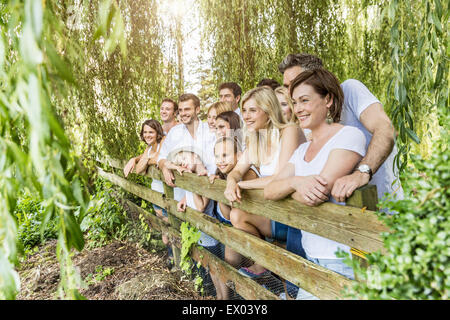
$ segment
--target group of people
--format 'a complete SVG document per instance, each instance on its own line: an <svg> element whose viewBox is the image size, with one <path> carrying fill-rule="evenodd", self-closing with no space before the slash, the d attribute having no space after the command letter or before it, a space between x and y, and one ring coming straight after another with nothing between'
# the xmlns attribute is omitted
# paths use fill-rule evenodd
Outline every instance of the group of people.
<svg viewBox="0 0 450 320"><path fill-rule="evenodd" d="M243 94L240 86L233 82L222 83L218 88L219 100L208 108L206 123L199 120L200 100L196 95L188 93L181 95L178 100L164 99L160 111L162 126L157 120L146 120L142 125L140 137L148 145L143 154L131 159L124 168L125 177L134 169L137 173L144 172L149 165L155 164L161 169L166 184L174 188L174 197L178 202L177 210L184 211L189 207L214 217L222 222L263 239L273 239L286 242L286 249L324 267L350 278L354 277L352 269L336 256L338 249L349 253L348 246L233 207L232 203L242 201L242 189L264 189L264 199L275 200L290 197L308 206L316 206L326 201L343 205L356 189L369 183L376 185L380 200L387 193L398 199L403 198L403 191L394 173L395 131L379 100L359 80L349 79L341 84L333 73L325 69L320 58L309 54L288 54L278 67L283 76L283 86L274 80L264 79L254 88ZM226 180L225 197L230 203L219 203L191 192L175 187L173 170L180 173L187 172L208 176L211 183L216 179ZM270 274L264 267L246 260L238 253L227 247L220 250L221 243L203 232L198 243L213 253L221 252L220 257L235 267L246 265L239 269L240 273L252 279L264 277ZM317 299L311 294L287 281L289 295L298 299ZM229 299L229 293L225 284L211 275L219 299ZM154 204L155 214L167 220L167 212ZM162 182L154 180L151 187L156 191L164 193Z"/></svg>

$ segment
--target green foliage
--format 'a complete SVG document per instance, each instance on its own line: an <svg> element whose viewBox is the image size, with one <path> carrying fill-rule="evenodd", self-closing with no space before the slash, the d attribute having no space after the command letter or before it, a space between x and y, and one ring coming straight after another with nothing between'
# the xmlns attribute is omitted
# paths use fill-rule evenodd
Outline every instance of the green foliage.
<svg viewBox="0 0 450 320"><path fill-rule="evenodd" d="M190 249L192 245L196 245L201 236L201 233L195 227L191 227L188 222L183 222L180 227L182 246L180 260L180 266L181 270L185 272L187 275L191 275L192 263L191 259L189 255Z"/></svg>
<svg viewBox="0 0 450 320"><path fill-rule="evenodd" d="M92 196L91 205L87 211L86 216L81 224L81 229L85 234L85 236L91 247L101 247L115 239L120 240L124 240L130 231L130 226L128 225L128 221L126 213L121 205L113 195L114 190L112 188L111 184L101 179L98 179L95 184L95 194Z"/></svg>
<svg viewBox="0 0 450 320"><path fill-rule="evenodd" d="M73 79L77 79L68 61L71 54L79 60L84 55L74 53L78 47L74 39L68 36L64 18L57 15L57 9L71 4L69 2L35 1L12 1L0 3L0 182L0 298L14 299L20 287L20 282L14 266L18 262L17 231L17 223L14 217L14 212L21 189L27 189L36 194L41 201L43 217L42 230L57 217L58 225L58 258L61 263L61 280L59 291L61 298L82 299L77 289L82 282L71 261L71 249L83 250L84 241L79 224L83 219L88 203L88 196L82 182L87 180L63 128L64 117L60 117L57 113L61 109L60 98L72 89L76 91L77 85ZM120 27L117 22L112 29ZM112 36L107 34L105 42Z"/></svg>
<svg viewBox="0 0 450 320"><path fill-rule="evenodd" d="M376 252L367 256L370 267L366 270L362 270L353 262L356 276L364 281L356 283L350 292L354 297L366 299L449 299L450 289L450 214L449 208L450 204L450 151L449 147L450 133L448 127L440 133L444 141L435 143L431 159L425 160L418 156L411 157L415 167L415 171L404 171L404 184L406 199L395 202L387 201L385 205L398 213L389 217L379 212L380 217L393 232L383 235L384 243L387 250L386 256Z"/></svg>
<svg viewBox="0 0 450 320"><path fill-rule="evenodd" d="M383 15L390 27L390 41L389 45L391 49L390 58L393 74L387 87L387 96L391 119L399 134L397 142L399 151L396 161L397 166L402 170L407 166L409 153L412 147L411 143L420 144L421 138L430 140L439 136L438 130L432 130L433 127L444 126L443 118L439 117L441 110L448 110L449 106L448 93L448 33L447 28L442 28L448 21L449 14L448 1L443 4L438 0L432 1L425 0L421 1L392 1L384 9Z"/></svg>
<svg viewBox="0 0 450 320"><path fill-rule="evenodd" d="M42 228L43 212L43 207L41 201L40 201L29 194L24 194L19 200L15 209L14 213L17 219L18 227L18 238L20 245L24 247L26 253L35 246L48 239L57 239L58 235L58 223L57 218L48 222L44 229Z"/></svg>
<svg viewBox="0 0 450 320"><path fill-rule="evenodd" d="M95 284L102 281L107 277L113 274L115 270L114 269L113 267L109 267L105 268L104 267L100 265L95 268L95 274L88 274L86 278L84 280L87 284L89 286L93 284Z"/></svg>
<svg viewBox="0 0 450 320"><path fill-rule="evenodd" d="M180 268L186 275L191 276L193 267L192 259L189 255L191 247L197 244L201 236L200 232L197 228L193 227L192 228L188 222L183 222L180 227L182 248L180 258ZM203 284L203 280L201 276L197 274L194 280L195 289L199 291L203 294L204 292ZM200 268L201 266L200 261L195 267Z"/></svg>
<svg viewBox="0 0 450 320"><path fill-rule="evenodd" d="M77 87L58 94L55 98L58 102L58 112L65 120L65 129L76 143L80 153L108 155L120 158L129 158L135 155L139 144L138 131L143 120L150 118L159 118L159 104L164 97L172 95L173 89L164 55L163 48L165 34L161 30L158 13L158 2L145 0L119 1L86 1L75 9L79 12L78 27L65 28L64 32L77 46L69 52L62 47L58 50L64 53L64 57L73 67L74 78L77 79ZM63 3L53 1L50 5L59 21L67 21L68 7L75 6L70 0Z"/></svg>

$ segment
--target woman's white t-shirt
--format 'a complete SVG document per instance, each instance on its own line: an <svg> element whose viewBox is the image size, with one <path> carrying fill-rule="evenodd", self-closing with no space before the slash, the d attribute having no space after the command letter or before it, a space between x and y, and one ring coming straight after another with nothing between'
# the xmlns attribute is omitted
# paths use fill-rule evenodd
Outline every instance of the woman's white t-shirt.
<svg viewBox="0 0 450 320"><path fill-rule="evenodd" d="M302 144L296 149L289 162L295 166L295 176L303 176L316 175L320 174L324 167L332 150L339 149L349 150L355 152L364 157L366 151L365 147L366 143L366 139L363 133L358 128L350 126L343 126L335 135L330 138L310 162L306 162L304 158L311 141ZM337 242L302 230L302 245L307 255L313 258L324 259L337 259L335 252L340 249L346 252L350 252L350 247ZM345 202L337 202L333 197L329 197L331 202L341 205L345 205Z"/></svg>

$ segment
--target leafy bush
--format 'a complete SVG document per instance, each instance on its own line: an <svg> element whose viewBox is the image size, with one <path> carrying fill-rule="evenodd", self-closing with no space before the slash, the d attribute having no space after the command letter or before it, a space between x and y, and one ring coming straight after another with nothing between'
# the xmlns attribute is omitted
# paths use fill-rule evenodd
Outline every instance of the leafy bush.
<svg viewBox="0 0 450 320"><path fill-rule="evenodd" d="M155 232L149 228L144 216L139 216L135 222L124 209L119 199L129 197L128 193L119 188L114 188L112 184L105 180L98 178L94 184L94 194L91 199L91 203L81 224L81 228L84 233L90 247L100 247L106 244L112 240L117 240L133 242L137 243L147 250L161 250L165 247L160 239L160 235L158 232L159 238L155 236ZM153 207L143 200L138 200L141 201L141 207L153 212Z"/></svg>
<svg viewBox="0 0 450 320"><path fill-rule="evenodd" d="M355 284L351 291L352 296L365 299L448 299L450 286L450 212L449 207L450 161L450 149L448 148L449 132L444 130L441 134L441 142L437 142L434 148L434 152L430 159L425 160L418 156L410 157L416 170L404 171L404 179L405 199L397 202L386 201L384 205L399 213L389 217L379 212L380 217L393 232L388 234L383 234L387 254L373 253L367 256L370 267L366 270L360 268L356 263L352 263L357 277L363 281Z"/></svg>
<svg viewBox="0 0 450 320"><path fill-rule="evenodd" d="M14 212L18 223L18 238L21 245L22 245L26 252L32 248L48 239L56 239L58 236L58 219L57 217L52 220L45 226L44 230L41 230L43 215L43 208L40 200L34 197L30 193L25 193L18 201L17 205Z"/></svg>
<svg viewBox="0 0 450 320"><path fill-rule="evenodd" d="M112 184L101 179L99 179L94 183L95 193L92 197L91 203L81 224L81 229L84 233L91 247L101 247L113 239L124 240L129 231L127 222L128 222L126 213L113 195Z"/></svg>

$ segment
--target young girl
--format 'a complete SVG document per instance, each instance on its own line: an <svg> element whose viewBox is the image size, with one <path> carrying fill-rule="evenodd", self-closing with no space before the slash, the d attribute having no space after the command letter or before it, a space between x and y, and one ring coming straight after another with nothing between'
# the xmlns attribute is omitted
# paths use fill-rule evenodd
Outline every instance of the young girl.
<svg viewBox="0 0 450 320"><path fill-rule="evenodd" d="M229 137L221 137L216 141L214 149L215 159L217 168L215 176L210 174L209 179L212 184L216 178L226 180L229 172L236 166L240 152L239 145L236 138ZM232 266L237 267L243 263L243 256L228 247L225 247L224 260ZM226 204L218 202L216 209L218 220L231 226L230 215L231 208ZM256 167L251 167L243 177L243 180L250 180L258 178L258 173ZM229 291L227 286L223 283L221 283L220 290L222 291L221 295L225 300L229 300Z"/></svg>
<svg viewBox="0 0 450 320"><path fill-rule="evenodd" d="M219 114L216 119L216 137L229 137L236 138L239 150L243 150L242 137L241 120L237 113L233 111L226 111ZM239 155L242 153L239 151Z"/></svg>
<svg viewBox="0 0 450 320"><path fill-rule="evenodd" d="M287 123L283 117L280 105L273 90L265 87L258 87L247 92L244 96L241 103L242 112L245 123L245 139L246 149L234 168L228 175L225 196L230 202L240 202L241 198L240 189L263 189L288 161L297 147L306 140L302 131L295 123ZM233 207L230 214L230 218L234 227L252 234L261 238L265 237L276 238L282 240L286 237L287 226L262 216L251 214ZM251 278L257 278L268 274L267 270L261 266L254 264L251 268L240 268L241 273ZM245 181L241 181L244 175L252 165L259 167L261 178Z"/></svg>
<svg viewBox="0 0 450 320"><path fill-rule="evenodd" d="M181 174L184 172L196 173L199 175L207 175L208 172L201 158L200 153L193 148L182 148L169 153L166 164L167 168L171 170L176 170ZM185 190L185 197L177 203L177 210L181 212L186 212L186 206L201 212L210 216L214 216L214 202L207 198L196 194L192 192ZM202 232L198 244L204 247L204 248L222 259L222 246L216 239ZM222 284L217 276L210 274L213 283L216 289L216 296L218 300L224 299L221 293L225 290L221 287L225 284Z"/></svg>

